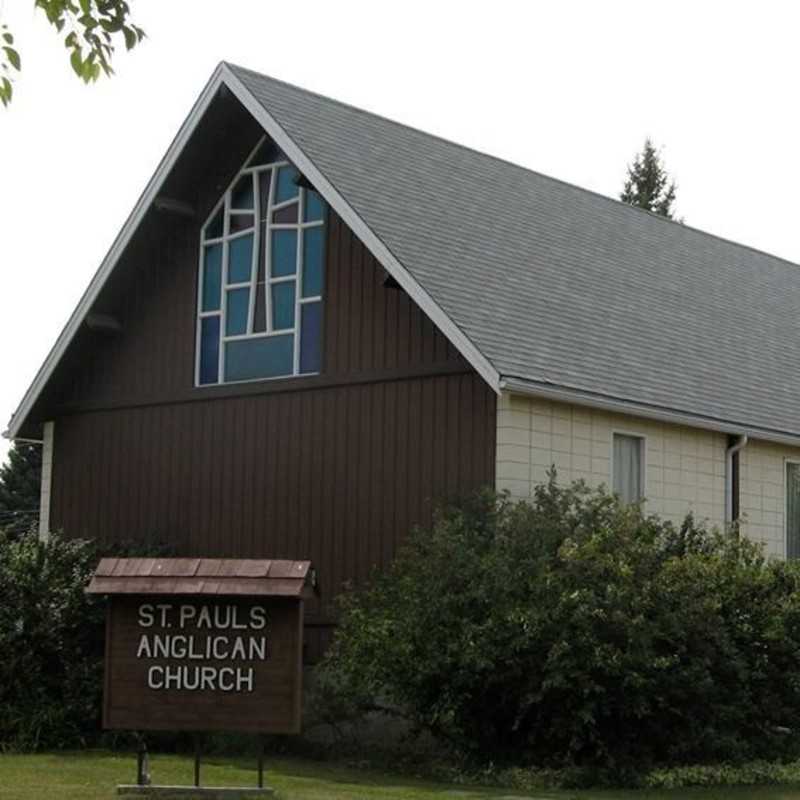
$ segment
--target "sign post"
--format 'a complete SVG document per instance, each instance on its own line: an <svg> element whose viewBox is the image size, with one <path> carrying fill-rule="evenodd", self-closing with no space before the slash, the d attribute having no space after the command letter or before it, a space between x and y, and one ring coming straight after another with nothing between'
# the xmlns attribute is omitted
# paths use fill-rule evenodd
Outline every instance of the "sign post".
<svg viewBox="0 0 800 800"><path fill-rule="evenodd" d="M106 729L198 731L236 731L256 734L299 733L301 727L303 602L314 590L314 573L308 561L208 559L102 559L86 592L109 596L106 636L103 724ZM200 788L199 749L195 755L195 787L135 785L117 787L120 796L267 797L273 790L263 787L263 756L259 757L258 788ZM144 772L139 755L139 781Z"/></svg>

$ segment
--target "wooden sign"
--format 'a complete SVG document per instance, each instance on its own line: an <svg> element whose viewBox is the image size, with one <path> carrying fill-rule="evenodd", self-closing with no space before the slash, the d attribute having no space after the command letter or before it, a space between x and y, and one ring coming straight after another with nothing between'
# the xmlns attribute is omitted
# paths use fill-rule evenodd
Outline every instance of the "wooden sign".
<svg viewBox="0 0 800 800"><path fill-rule="evenodd" d="M212 730L263 733L296 733L300 731L303 621L303 591L310 571L308 562L245 562L197 560L197 570L214 575L193 575L188 583L185 576L165 575L186 568L186 559L159 559L136 565L135 572L156 571L157 575L132 575L131 559L118 559L114 566L102 563L88 591L110 594L106 636L106 663L103 720L106 728L136 730ZM250 573L258 572L256 564L263 564L263 581L256 576L220 576L221 564L229 571L243 571L230 565L245 563ZM271 565L278 564L277 573L292 576L269 579Z"/></svg>

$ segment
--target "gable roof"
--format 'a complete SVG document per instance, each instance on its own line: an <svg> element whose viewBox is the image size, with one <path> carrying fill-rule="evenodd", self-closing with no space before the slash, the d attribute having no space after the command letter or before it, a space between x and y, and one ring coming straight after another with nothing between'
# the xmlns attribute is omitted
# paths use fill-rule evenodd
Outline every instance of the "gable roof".
<svg viewBox="0 0 800 800"><path fill-rule="evenodd" d="M796 265L253 72L223 63L215 72L92 284L103 284L142 213L148 207L211 97L224 82L379 260L495 390L507 389L796 444L800 443L800 361L798 357L800 268ZM12 420L9 433L14 436L91 303L91 286Z"/></svg>

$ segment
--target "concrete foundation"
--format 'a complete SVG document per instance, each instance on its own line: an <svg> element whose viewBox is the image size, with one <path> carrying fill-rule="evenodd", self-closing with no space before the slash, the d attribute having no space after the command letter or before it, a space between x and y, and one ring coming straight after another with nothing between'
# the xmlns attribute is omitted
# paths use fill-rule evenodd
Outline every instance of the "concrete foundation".
<svg viewBox="0 0 800 800"><path fill-rule="evenodd" d="M205 787L153 785L117 785L117 796L121 798L153 798L157 800L257 800L274 797L274 789L267 787L262 788L252 787Z"/></svg>

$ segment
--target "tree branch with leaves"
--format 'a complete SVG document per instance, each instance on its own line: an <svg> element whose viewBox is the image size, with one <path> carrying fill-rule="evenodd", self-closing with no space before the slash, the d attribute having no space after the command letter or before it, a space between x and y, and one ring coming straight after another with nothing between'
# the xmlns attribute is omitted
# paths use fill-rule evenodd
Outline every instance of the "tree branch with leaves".
<svg viewBox="0 0 800 800"><path fill-rule="evenodd" d="M130 5L123 0L35 0L34 8L43 12L49 22L63 38L64 47L69 51L69 60L74 73L86 84L94 82L102 75L110 76L114 73L111 64L117 42L123 41L126 49L131 50L145 38L145 32L130 21ZM22 69L21 57L15 45L15 39L7 25L3 24L0 29L0 102L8 107L13 95L13 75Z"/></svg>

